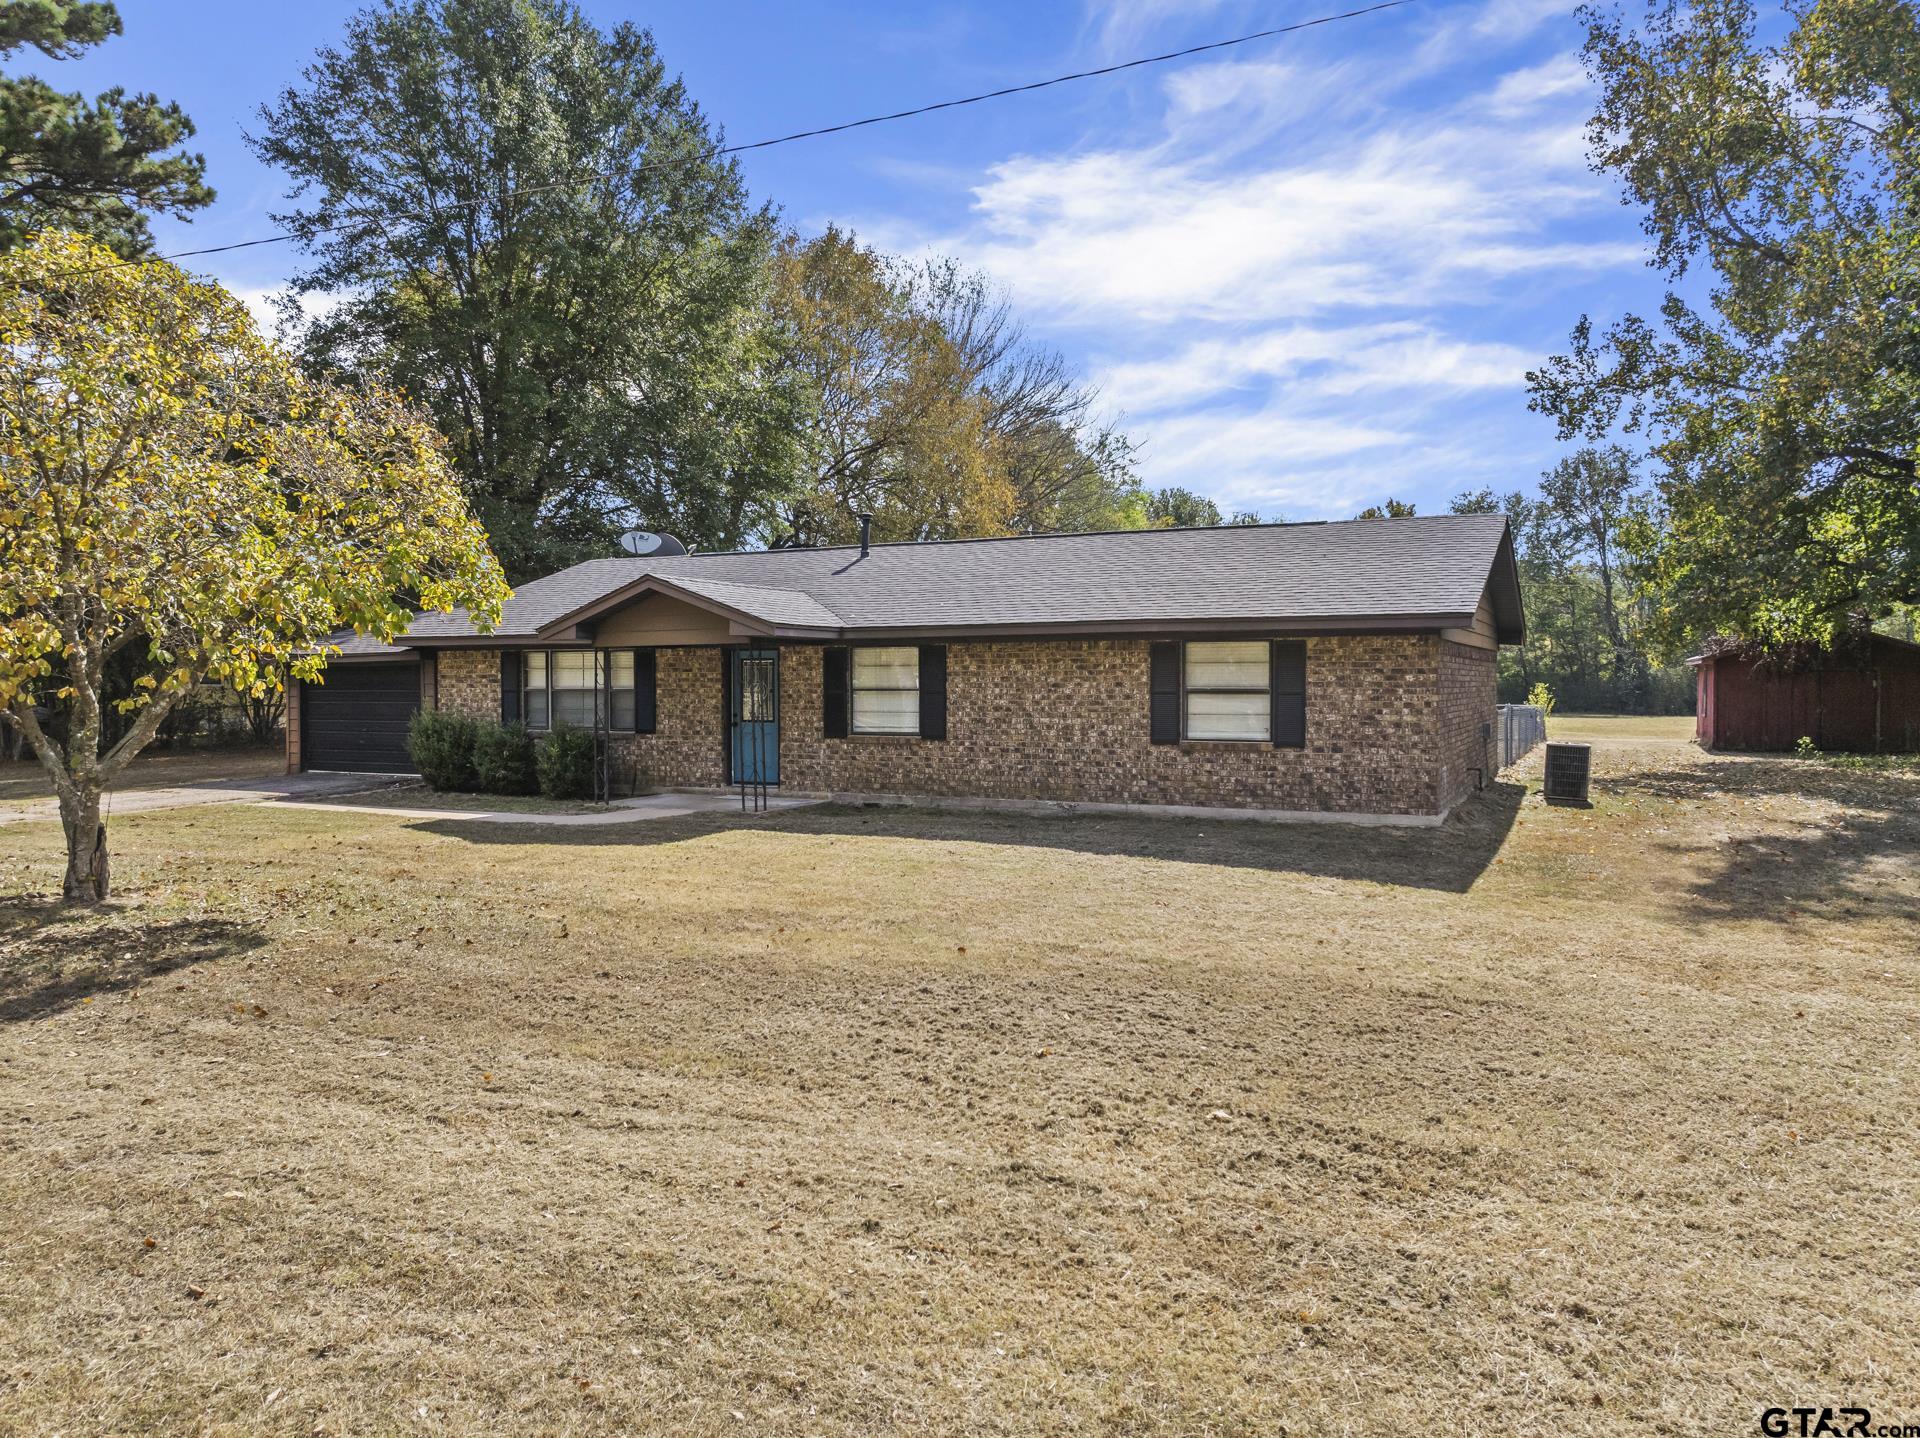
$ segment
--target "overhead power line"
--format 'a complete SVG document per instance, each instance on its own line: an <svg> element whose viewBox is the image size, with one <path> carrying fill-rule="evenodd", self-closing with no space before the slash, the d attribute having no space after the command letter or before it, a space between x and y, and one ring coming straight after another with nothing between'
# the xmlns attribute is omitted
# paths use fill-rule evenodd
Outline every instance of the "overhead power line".
<svg viewBox="0 0 1920 1438"><path fill-rule="evenodd" d="M1364 7L1162 53L962 97L745 143L713 147L683 159L643 163L628 172L636 174L683 168L716 159L954 109L1253 43L1417 3L1413 0L1382 0ZM324 225L292 229L257 238L57 272L42 278L67 278L133 266L207 256L336 233L368 219L385 224L440 219L446 210L472 209L486 200L449 203L440 213L423 211L394 213L363 208L346 212L346 218ZM577 177L525 187L499 198L509 201L588 184L608 176L597 171Z"/></svg>

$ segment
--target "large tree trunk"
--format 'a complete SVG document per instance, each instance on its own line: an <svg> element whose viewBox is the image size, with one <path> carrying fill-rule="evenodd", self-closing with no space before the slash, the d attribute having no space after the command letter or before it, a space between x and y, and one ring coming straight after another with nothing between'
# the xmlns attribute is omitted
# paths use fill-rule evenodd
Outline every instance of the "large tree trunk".
<svg viewBox="0 0 1920 1438"><path fill-rule="evenodd" d="M105 827L100 820L100 797L97 791L75 793L71 798L62 796L60 807L67 851L67 867L63 885L63 899L70 903L97 903L109 897L109 874Z"/></svg>
<svg viewBox="0 0 1920 1438"><path fill-rule="evenodd" d="M102 668L114 647L97 641L88 645L76 622L67 650L82 657L68 668L74 707L68 743L64 746L49 737L39 722L29 696L8 705L9 718L25 731L58 797L68 856L62 896L68 903L97 903L107 898L110 890L105 830L100 820L101 797L128 764L150 741L166 716L203 673L200 667L180 672L178 682L152 696L123 735L104 756L100 756Z"/></svg>

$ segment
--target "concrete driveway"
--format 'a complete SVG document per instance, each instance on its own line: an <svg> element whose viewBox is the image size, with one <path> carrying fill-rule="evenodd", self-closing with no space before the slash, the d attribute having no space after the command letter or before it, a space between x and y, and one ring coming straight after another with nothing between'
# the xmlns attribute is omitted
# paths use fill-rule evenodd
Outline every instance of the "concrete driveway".
<svg viewBox="0 0 1920 1438"><path fill-rule="evenodd" d="M103 816L114 816L151 810L212 804L298 800L353 793L393 783L398 776L373 774L301 773L274 777L199 781L182 785L136 789L110 793L103 800ZM59 818L58 802L50 798L0 806L0 825Z"/></svg>

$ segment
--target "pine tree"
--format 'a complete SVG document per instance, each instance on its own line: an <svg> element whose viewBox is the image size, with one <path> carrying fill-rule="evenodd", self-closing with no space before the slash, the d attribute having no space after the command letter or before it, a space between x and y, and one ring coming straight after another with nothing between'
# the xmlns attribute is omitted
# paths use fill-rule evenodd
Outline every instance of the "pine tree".
<svg viewBox="0 0 1920 1438"><path fill-rule="evenodd" d="M177 148L196 131L178 105L116 87L91 100L78 93L64 93L34 76L4 76L0 78L0 252L16 248L34 231L59 228L84 233L126 258L151 249L147 214L183 216L212 202L215 193L204 183L205 159ZM76 3L72 0L0 0L0 61L29 46L54 60L71 58L123 31L113 3Z"/></svg>

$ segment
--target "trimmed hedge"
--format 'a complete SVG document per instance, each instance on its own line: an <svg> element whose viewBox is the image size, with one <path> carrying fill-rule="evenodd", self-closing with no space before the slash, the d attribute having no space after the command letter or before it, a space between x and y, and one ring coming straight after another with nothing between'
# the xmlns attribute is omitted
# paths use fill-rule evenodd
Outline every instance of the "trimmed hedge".
<svg viewBox="0 0 1920 1438"><path fill-rule="evenodd" d="M482 792L506 795L526 795L534 793L538 787L538 779L535 742L522 723L485 722L479 726L473 753L477 785Z"/></svg>
<svg viewBox="0 0 1920 1438"><path fill-rule="evenodd" d="M542 795L555 799L581 799L593 797L594 740L590 731L561 723L554 727L538 748L537 764L539 788Z"/></svg>
<svg viewBox="0 0 1920 1438"><path fill-rule="evenodd" d="M407 746L412 761L428 785L436 791L472 791L479 785L474 761L479 726L471 716L451 711L422 709L415 712L409 724Z"/></svg>
<svg viewBox="0 0 1920 1438"><path fill-rule="evenodd" d="M408 752L425 782L435 791L474 792L521 796L537 792L549 798L573 801L594 796L594 739L589 730L562 724L538 741L522 724L480 720L457 711L419 710L408 725Z"/></svg>

